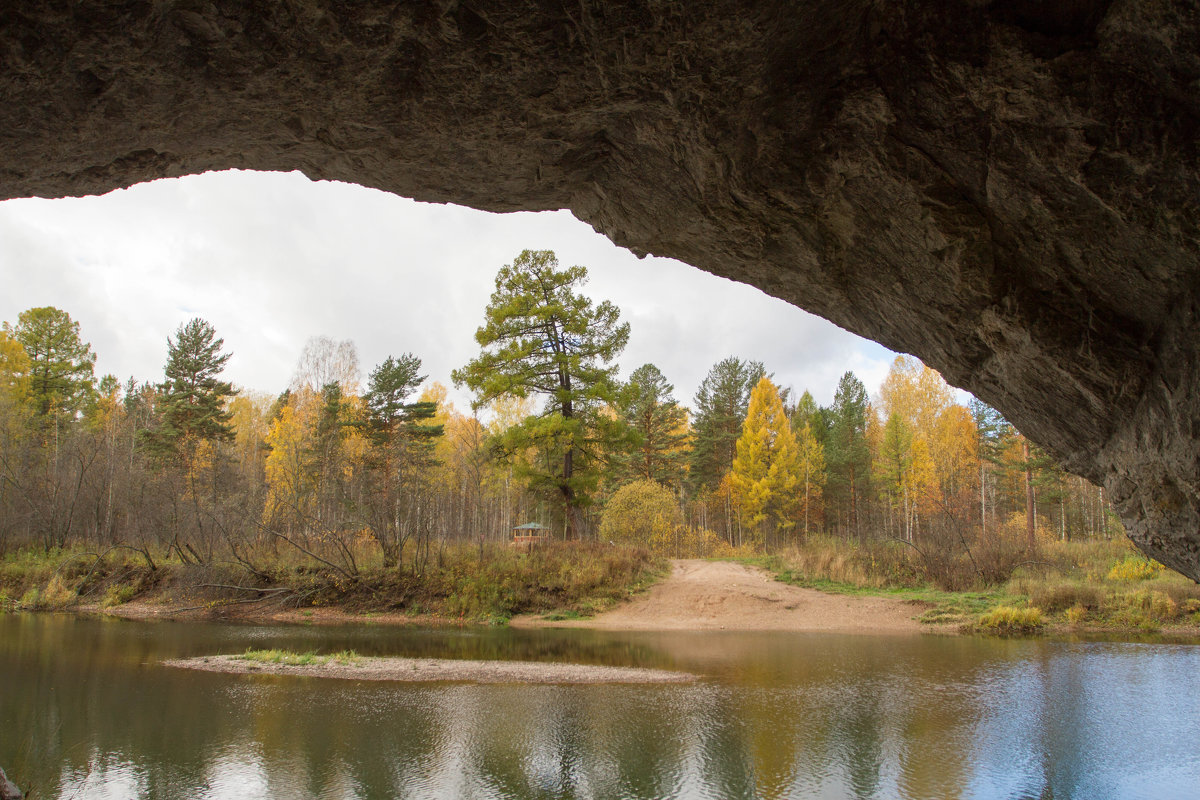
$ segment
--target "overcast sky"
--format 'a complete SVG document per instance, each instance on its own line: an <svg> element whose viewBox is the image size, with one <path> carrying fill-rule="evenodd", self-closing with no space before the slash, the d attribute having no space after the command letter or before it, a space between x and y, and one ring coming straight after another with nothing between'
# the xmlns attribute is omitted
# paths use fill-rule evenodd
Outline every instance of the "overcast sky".
<svg viewBox="0 0 1200 800"><path fill-rule="evenodd" d="M364 375L388 355L411 352L421 358L429 378L450 385L450 372L478 353L473 337L493 288L495 272L524 249L554 249L561 264L588 267L588 296L614 301L633 330L620 362L622 377L647 361L656 364L676 387L675 397L689 405L699 383L715 362L730 355L763 361L780 385L810 390L819 404L829 404L840 374L852 369L874 395L895 354L757 290L664 258L637 259L564 211L498 215L455 206L425 204L349 184L310 181L300 174L229 171L147 183L99 197L54 200L26 199L0 202L0 319L15 323L21 310L50 304L71 313L98 356L97 373L161 381L168 335L197 315L212 323L232 354L225 376L237 385L275 395L287 386L306 340L317 335L355 342ZM463 411L470 398L452 389L452 398Z"/></svg>

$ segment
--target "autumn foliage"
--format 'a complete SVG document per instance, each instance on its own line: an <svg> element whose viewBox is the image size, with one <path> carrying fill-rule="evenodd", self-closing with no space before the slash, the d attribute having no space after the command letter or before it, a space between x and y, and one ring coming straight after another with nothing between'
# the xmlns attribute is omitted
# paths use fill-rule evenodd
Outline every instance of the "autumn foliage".
<svg viewBox="0 0 1200 800"><path fill-rule="evenodd" d="M162 381L126 381L92 375L95 357L77 323L57 308L30 309L0 333L0 553L26 547L124 548L150 566L167 558L188 565L232 564L265 582L280 561L296 561L350 586L374 569L419 576L429 573L444 548L473 549L481 562L507 543L515 526L536 521L552 538L643 548L667 557L776 552L836 541L847 570L870 571L872 559L899 581L924 580L955 588L1000 582L1051 542L1111 538L1118 530L1101 490L1064 471L984 403L964 400L936 371L910 357L898 357L875 395L850 371L833 387L781 387L763 363L729 356L716 362L687 407L657 365L644 364L620 382L616 361L630 333L613 304L587 299L583 267L560 268L549 251L527 251L502 270L479 332L480 355L454 375L475 397L469 408L455 408L444 385L427 377L416 354L392 355L362 376L353 343L316 337L305 346L289 386L275 397L232 387L219 376L229 356L211 324L193 319L171 336ZM824 392L833 399L827 407L813 400Z"/></svg>

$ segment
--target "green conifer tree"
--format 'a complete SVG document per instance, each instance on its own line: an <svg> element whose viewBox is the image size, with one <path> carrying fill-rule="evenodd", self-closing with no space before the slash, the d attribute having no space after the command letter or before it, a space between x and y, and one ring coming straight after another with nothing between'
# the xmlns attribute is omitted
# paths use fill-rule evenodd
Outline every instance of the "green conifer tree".
<svg viewBox="0 0 1200 800"><path fill-rule="evenodd" d="M29 389L35 413L41 418L61 414L73 418L84 409L93 391L95 355L90 345L81 339L79 324L66 312L54 307L30 308L20 313L15 328L5 323L4 328L23 348L30 362Z"/></svg>
<svg viewBox="0 0 1200 800"><path fill-rule="evenodd" d="M495 290L485 311L485 324L476 331L476 340L482 348L480 355L452 375L456 384L466 384L476 395L476 406L483 406L506 394L524 398L533 393L547 398L543 414L508 429L497 446L500 454L511 455L535 446L542 455L528 473L534 486L554 487L562 499L567 513L568 536L577 538L583 534L582 507L588 504L599 476L595 453L606 448L596 438L609 439L614 433L594 414L601 404L615 400L615 359L629 339L629 325L619 322L619 310L608 300L595 305L577 290L586 282L586 269L578 265L562 269L552 251L525 251L498 272Z"/></svg>
<svg viewBox="0 0 1200 800"><path fill-rule="evenodd" d="M620 391L616 406L624 423L634 434L633 448L620 459L625 480L650 479L667 486L678 485L682 479L687 455L685 448L688 439L686 410L678 405L672 395L674 389L654 364L645 364L632 372L629 382Z"/></svg>
<svg viewBox="0 0 1200 800"><path fill-rule="evenodd" d="M732 466L736 453L736 446L747 412L752 389L766 373L762 363L755 361L743 361L735 357L729 357L715 364L701 384L695 397L695 419L693 427L693 447L690 460L689 478L693 491L715 488Z"/></svg>
<svg viewBox="0 0 1200 800"><path fill-rule="evenodd" d="M851 372L847 372L840 379L829 415L830 424L825 454L828 472L826 492L827 503L836 505L843 528L843 535L861 535L859 516L869 490L870 452L866 437L868 398L865 385Z"/></svg>
<svg viewBox="0 0 1200 800"><path fill-rule="evenodd" d="M158 429L144 433L144 440L152 451L161 456L178 455L188 466L199 442L231 442L236 434L230 422L232 416L226 408L226 400L237 393L230 383L218 378L232 354L220 352L225 340L217 337L214 327L203 319L195 318L177 328L174 339L168 338L168 358L164 369L165 380L159 388L156 410L160 420Z"/></svg>

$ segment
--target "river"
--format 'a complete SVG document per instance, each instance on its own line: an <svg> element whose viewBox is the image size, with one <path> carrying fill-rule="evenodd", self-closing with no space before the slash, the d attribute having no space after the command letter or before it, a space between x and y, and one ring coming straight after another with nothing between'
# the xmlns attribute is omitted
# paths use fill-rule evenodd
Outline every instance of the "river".
<svg viewBox="0 0 1200 800"><path fill-rule="evenodd" d="M773 633L622 633L583 631L429 630L382 627L261 626L128 621L55 615L0 614L0 765L36 798L603 798L1154 798L1200 798L1200 646L1183 644ZM313 678L223 675L162 667L162 658L241 652L250 646L324 652L354 649L360 654L544 660L671 668L700 673L703 679L687 685L559 685L388 684Z"/></svg>

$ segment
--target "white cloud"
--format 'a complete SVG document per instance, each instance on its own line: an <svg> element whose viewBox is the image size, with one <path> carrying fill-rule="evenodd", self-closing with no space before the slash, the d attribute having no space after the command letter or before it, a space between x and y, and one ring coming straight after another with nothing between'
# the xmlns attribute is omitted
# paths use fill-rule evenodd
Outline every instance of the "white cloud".
<svg viewBox="0 0 1200 800"><path fill-rule="evenodd" d="M474 330L480 324L497 269L526 248L555 250L561 264L582 264L590 269L589 295L614 301L633 328L630 343L620 360L624 376L644 362L655 362L676 386L676 397L687 402L713 363L729 355L762 360L781 385L810 390L819 403L830 403L838 377L849 368L874 392L893 357L889 351L756 290L667 259L637 259L564 211L497 215L454 206L424 204L348 184L308 181L301 174L229 172L147 183L101 197L54 200L13 200L0 203L0 319L12 321L26 308L51 304L69 311L99 355L97 372L158 380L166 356L166 337L194 315L211 321L233 354L225 374L237 384L275 394L287 385L305 340L317 334L356 342L364 373L391 353L412 352L421 357L430 378L449 384L449 372L475 355Z"/></svg>

